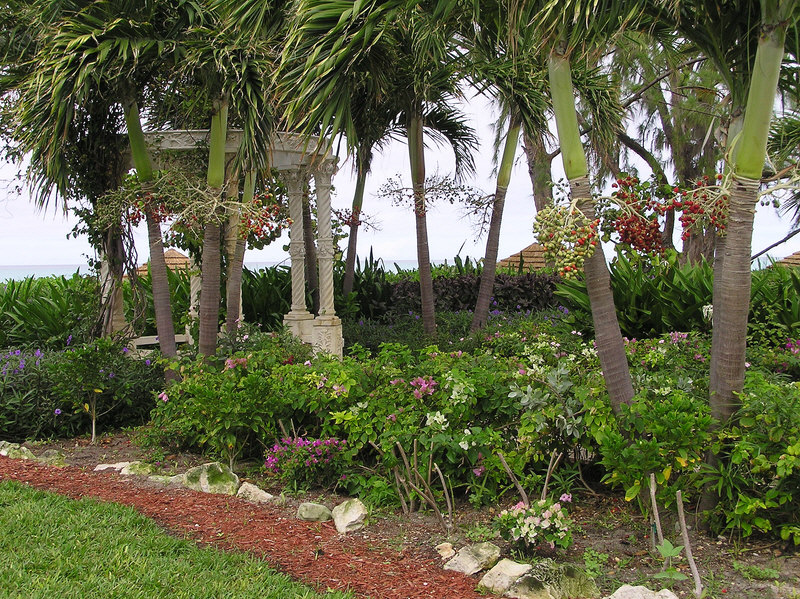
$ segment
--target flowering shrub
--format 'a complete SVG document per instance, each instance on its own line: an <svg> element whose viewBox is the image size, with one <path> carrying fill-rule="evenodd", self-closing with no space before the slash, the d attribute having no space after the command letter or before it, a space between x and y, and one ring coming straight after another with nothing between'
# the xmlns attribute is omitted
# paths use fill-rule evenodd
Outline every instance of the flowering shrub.
<svg viewBox="0 0 800 599"><path fill-rule="evenodd" d="M571 502L571 495L564 493L556 503L550 498L534 501L528 508L521 502L509 509L501 511L495 521L494 525L504 539L520 544L530 549L546 545L553 549L557 546L567 549L572 543L572 533L570 527L572 522L568 517L566 509L562 504Z"/></svg>
<svg viewBox="0 0 800 599"><path fill-rule="evenodd" d="M0 438L14 441L56 436L74 436L89 431L92 420L86 418L88 411L83 405L94 405L96 418L102 416L105 427L135 426L145 423L152 404L152 392L163 383L163 371L157 365L130 357L126 348L107 340L99 340L89 345L76 344L71 337L67 337L66 344L61 351L45 349L13 349L0 353Z"/></svg>
<svg viewBox="0 0 800 599"><path fill-rule="evenodd" d="M282 438L265 453L265 469L268 474L279 476L283 482L291 482L299 488L307 488L311 486L319 486L328 487L345 478L341 472L343 468L342 451L346 445L346 441L332 438L314 440L303 437Z"/></svg>

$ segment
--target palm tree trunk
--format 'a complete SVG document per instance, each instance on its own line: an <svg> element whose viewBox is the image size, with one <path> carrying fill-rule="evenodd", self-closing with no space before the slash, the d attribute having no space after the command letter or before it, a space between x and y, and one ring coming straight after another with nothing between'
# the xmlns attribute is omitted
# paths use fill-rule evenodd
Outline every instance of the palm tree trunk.
<svg viewBox="0 0 800 599"><path fill-rule="evenodd" d="M363 200L367 175L366 169L359 165L357 175L356 186L352 203L351 223L349 229L348 245L343 283L343 295L346 297L353 291L355 266L357 251L357 239L360 223L360 216L363 204Z"/></svg>
<svg viewBox="0 0 800 599"><path fill-rule="evenodd" d="M228 250L229 257L228 264L228 275L226 285L226 331L230 334L234 334L241 316L240 310L243 266L247 243L240 233L240 225L238 217L234 229L230 233L234 239L232 251ZM245 176L242 204L246 206L252 202L255 190L255 172L249 171Z"/></svg>
<svg viewBox="0 0 800 599"><path fill-rule="evenodd" d="M545 145L544 136L541 132L535 134L523 129L523 144L528 164L528 170L532 185L534 202L537 212L545 208L553 196L552 189L552 155L548 153Z"/></svg>
<svg viewBox="0 0 800 599"><path fill-rule="evenodd" d="M424 332L432 336L436 330L434 298L428 240L425 198L425 164L424 153L423 120L420 114L415 114L410 117L407 132L414 200L414 206L418 268L420 283L421 304Z"/></svg>
<svg viewBox="0 0 800 599"><path fill-rule="evenodd" d="M592 256L585 261L584 270L594 326L597 349L612 408L615 414L619 414L622 403L630 404L634 394L626 353L618 322L610 281L610 277L601 243L598 243ZM591 196L586 157L581 143L569 62L563 55L552 53L549 58L548 67L553 105L565 173L570 183L573 200L577 202L578 207L590 220L595 218L595 203Z"/></svg>
<svg viewBox="0 0 800 599"><path fill-rule="evenodd" d="M105 275L101 281L103 293L103 302L101 320L102 335L107 336L124 329L126 325L123 307L123 290L122 285L125 250L119 228L114 226L103 237L103 263L108 266Z"/></svg>
<svg viewBox="0 0 800 599"><path fill-rule="evenodd" d="M730 209L725 233L724 256L720 271L720 281L714 287L714 302L712 348L709 385L711 414L721 423L725 423L736 413L739 402L737 397L744 385L747 320L750 302L752 229L758 191L766 154L766 145L784 50L786 22L779 13L779 3L774 0L762 3L762 24L741 132L738 136L734 158L734 182L730 197ZM784 2L782 8L787 11L794 2Z"/></svg>
<svg viewBox="0 0 800 599"><path fill-rule="evenodd" d="M471 331L476 331L486 325L495 280L501 224L507 190L510 180L521 128L518 118L513 117L510 121L503 154L499 168L498 176L489 229L487 237L487 244L476 305L471 325Z"/></svg>
<svg viewBox="0 0 800 599"><path fill-rule="evenodd" d="M149 205L145 209L150 256L151 280L158 338L160 351L164 356L171 357L176 355L176 347L174 325L172 318L170 293L159 218ZM133 161L143 190L147 189L154 180L153 168L146 145L140 119L138 106L135 100L129 98L123 103L126 123Z"/></svg>
<svg viewBox="0 0 800 599"><path fill-rule="evenodd" d="M216 351L219 328L219 316L221 296L220 288L221 280L221 228L216 214L211 214L204 228L201 273L202 284L200 293L198 351L202 356L212 356ZM210 189L215 191L218 198L222 196L225 179L225 143L227 132L227 120L228 106L227 97L222 97L215 102L215 111L212 117L210 132L207 184Z"/></svg>

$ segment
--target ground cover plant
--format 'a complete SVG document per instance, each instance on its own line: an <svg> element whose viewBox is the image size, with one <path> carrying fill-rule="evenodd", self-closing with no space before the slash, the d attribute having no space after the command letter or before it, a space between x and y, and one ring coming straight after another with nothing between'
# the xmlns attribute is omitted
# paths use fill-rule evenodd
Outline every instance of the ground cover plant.
<svg viewBox="0 0 800 599"><path fill-rule="evenodd" d="M89 499L76 501L55 494L38 491L12 481L0 481L0 503L3 513L0 523L0 597L22 596L34 598L106 596L124 599L164 597L209 598L214 597L283 599L287 597L345 599L351 595L336 592L319 594L275 571L263 561L250 555L198 547L195 543L168 535L154 523L130 508Z"/></svg>

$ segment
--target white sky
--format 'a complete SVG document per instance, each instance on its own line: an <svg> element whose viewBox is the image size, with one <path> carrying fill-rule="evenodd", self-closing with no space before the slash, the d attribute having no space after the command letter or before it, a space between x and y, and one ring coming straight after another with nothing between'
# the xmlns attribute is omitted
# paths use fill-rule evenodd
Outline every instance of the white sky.
<svg viewBox="0 0 800 599"><path fill-rule="evenodd" d="M66 265L83 264L92 252L85 238L65 238L74 225L73 217L65 218L51 207L44 213L37 211L26 195L18 195L4 185L14 174L14 168L5 165L0 168L0 266L33 265ZM381 230L359 233L359 256L367 256L371 246L376 258L383 258L389 268L394 260L416 260L414 218L410 209L392 206L389 200L376 196L377 189L389 178L400 174L405 184L410 182L407 149L402 143L395 143L375 159L365 195L364 210ZM520 146L507 196L502 228L499 255L504 258L533 243L532 224L535 213L527 164ZM431 260L451 260L457 254L474 258L484 256L485 239L476 240L473 227L457 206L432 206L427 217ZM485 100L478 98L471 101L473 126L477 128L481 142L480 154L476 158L478 172L474 179L466 182L490 193L494 191L491 124L496 115ZM784 236L789 230L790 220L780 218L772 207L760 207L757 213L752 247L755 253ZM334 179L333 207L350 208L354 187L354 175L349 163L343 163ZM428 173L449 174L454 169L451 153L431 148L426 155ZM247 252L246 263L288 260L288 253L282 250L285 240L279 240L263 250ZM800 250L800 235L769 252L773 257L780 258ZM147 259L146 233L143 225L136 240L141 262ZM561 177L560 159L556 158L554 179Z"/></svg>

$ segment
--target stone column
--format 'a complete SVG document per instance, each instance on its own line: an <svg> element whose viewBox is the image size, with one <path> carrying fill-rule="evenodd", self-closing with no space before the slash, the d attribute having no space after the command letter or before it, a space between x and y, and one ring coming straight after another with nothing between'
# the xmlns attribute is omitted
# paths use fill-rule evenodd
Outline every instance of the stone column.
<svg viewBox="0 0 800 599"><path fill-rule="evenodd" d="M281 172L282 179L288 188L289 210L291 222L290 229L290 245L292 296L291 311L284 318L284 323L292 333L306 343L312 343L312 331L313 315L308 312L305 297L305 252L303 236L302 203L302 190L307 178L305 173L298 168Z"/></svg>
<svg viewBox="0 0 800 599"><path fill-rule="evenodd" d="M319 268L320 300L319 316L315 319L313 334L313 344L316 351L323 351L342 357L343 349L342 329L340 319L335 316L333 284L333 259L334 251L331 227L331 203L330 196L331 180L335 170L335 161L326 159L314 172L317 200L317 226L318 234L317 245Z"/></svg>
<svg viewBox="0 0 800 599"><path fill-rule="evenodd" d="M194 344L194 340L191 334L192 325L196 323L199 316L199 300L202 284L202 280L200 274L200 265L194 257L190 255L189 263L190 285L190 294L189 317L190 322L185 326L185 332L187 341L190 345Z"/></svg>

